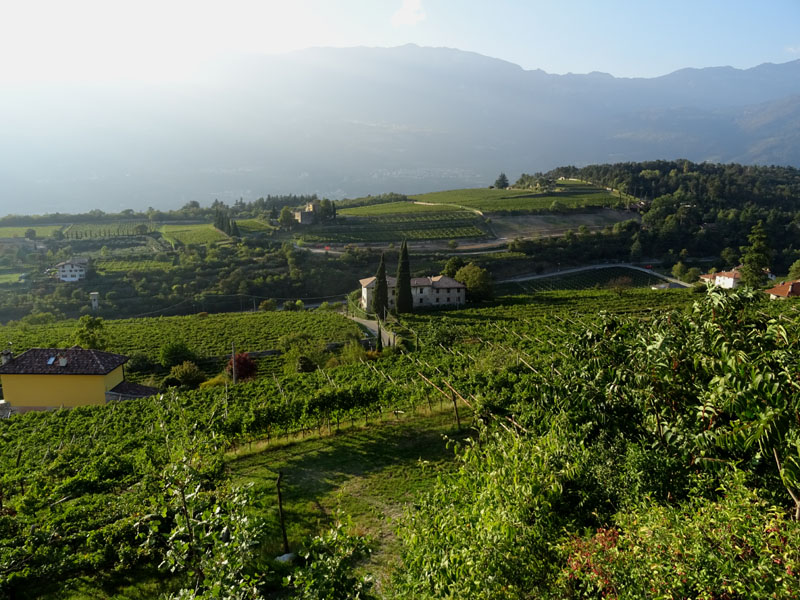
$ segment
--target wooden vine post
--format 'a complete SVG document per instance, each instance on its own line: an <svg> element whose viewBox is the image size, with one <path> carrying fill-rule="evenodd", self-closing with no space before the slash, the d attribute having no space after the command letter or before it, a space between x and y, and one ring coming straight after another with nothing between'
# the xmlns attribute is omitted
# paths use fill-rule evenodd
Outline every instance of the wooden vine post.
<svg viewBox="0 0 800 600"><path fill-rule="evenodd" d="M281 484L283 476L282 470L278 472L277 487L278 513L282 536L284 553L287 554L290 552L285 523L282 501Z"/></svg>

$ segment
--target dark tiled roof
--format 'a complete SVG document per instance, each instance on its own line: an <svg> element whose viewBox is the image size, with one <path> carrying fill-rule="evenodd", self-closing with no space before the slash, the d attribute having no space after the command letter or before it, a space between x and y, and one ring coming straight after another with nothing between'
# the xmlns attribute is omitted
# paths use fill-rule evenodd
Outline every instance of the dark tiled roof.
<svg viewBox="0 0 800 600"><path fill-rule="evenodd" d="M76 346L71 348L35 348L28 350L0 367L0 374L79 375L105 375L126 362L128 358L124 356L112 353L95 350L87 350ZM66 357L66 364L62 367L58 357Z"/></svg>
<svg viewBox="0 0 800 600"><path fill-rule="evenodd" d="M123 381L112 389L109 393L131 398L146 397L152 396L158 394L159 390L156 388L129 382Z"/></svg>

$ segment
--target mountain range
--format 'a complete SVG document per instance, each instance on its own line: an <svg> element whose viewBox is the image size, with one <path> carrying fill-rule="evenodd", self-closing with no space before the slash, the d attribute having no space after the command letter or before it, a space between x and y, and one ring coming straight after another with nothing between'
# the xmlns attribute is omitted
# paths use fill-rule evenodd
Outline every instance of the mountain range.
<svg viewBox="0 0 800 600"><path fill-rule="evenodd" d="M393 191L407 193L489 185L502 170L511 178L564 165L680 158L703 161L800 166L800 60L742 70L729 67L684 69L657 78L617 78L604 73L554 75L466 51L408 45L394 48L315 48L282 55L227 58L208 65L201 80L177 84L83 84L0 87L0 213L77 212L97 208L110 212L128 208L176 208L190 200L207 203L287 193L315 193L332 199Z"/></svg>

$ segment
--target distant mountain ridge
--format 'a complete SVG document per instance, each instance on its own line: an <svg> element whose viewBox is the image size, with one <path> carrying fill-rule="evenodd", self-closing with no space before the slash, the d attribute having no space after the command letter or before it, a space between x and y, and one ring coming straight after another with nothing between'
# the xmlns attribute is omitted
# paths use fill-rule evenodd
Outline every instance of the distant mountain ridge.
<svg viewBox="0 0 800 600"><path fill-rule="evenodd" d="M0 140L0 212L72 212L93 208L113 210L151 206L175 208L192 199L206 203L284 193L315 193L332 198L394 191L406 193L488 185L502 169L513 179L522 172L544 171L557 166L667 158L800 166L800 60L740 70L728 67L684 69L656 78L618 78L602 73L554 75L470 52L408 45L394 48L315 48L278 56L243 57L210 64L205 82L167 86L67 86L0 90L0 111L5 122Z"/></svg>

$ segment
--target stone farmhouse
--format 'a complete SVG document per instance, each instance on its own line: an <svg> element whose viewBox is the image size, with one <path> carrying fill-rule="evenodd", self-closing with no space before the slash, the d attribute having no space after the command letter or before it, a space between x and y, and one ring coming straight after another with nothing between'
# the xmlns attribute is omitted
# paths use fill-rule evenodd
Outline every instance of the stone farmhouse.
<svg viewBox="0 0 800 600"><path fill-rule="evenodd" d="M1 354L0 377L4 399L14 412L104 404L111 401L150 396L159 393L157 389L125 381L124 365L128 360L127 356L74 346L70 348L32 348L14 358L10 350L4 350Z"/></svg>
<svg viewBox="0 0 800 600"><path fill-rule="evenodd" d="M316 200L307 203L303 208L293 212L293 215L297 223L303 225L311 224L315 222L320 206L320 202Z"/></svg>
<svg viewBox="0 0 800 600"><path fill-rule="evenodd" d="M459 306L465 303L466 286L450 277L439 275L439 276L411 278L411 288L414 308L426 308L442 306ZM375 276L359 280L362 290L360 305L366 310L370 308L377 278ZM389 299L389 310L393 309L395 305L395 290L397 282L396 277L386 276Z"/></svg>

